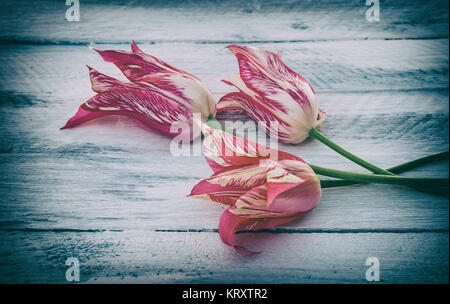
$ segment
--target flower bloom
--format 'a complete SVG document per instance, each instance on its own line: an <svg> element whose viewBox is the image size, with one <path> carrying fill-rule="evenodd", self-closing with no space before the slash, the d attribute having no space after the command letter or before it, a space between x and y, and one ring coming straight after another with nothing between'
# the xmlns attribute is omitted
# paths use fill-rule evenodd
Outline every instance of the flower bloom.
<svg viewBox="0 0 450 304"><path fill-rule="evenodd" d="M286 143L300 143L308 137L311 128L320 127L325 117L325 113L318 108L317 97L314 90L308 81L285 65L280 58L280 53L276 54L254 47L231 45L228 49L237 57L240 73L231 77L224 82L237 88L240 92L235 92L224 95L217 105L217 112L227 111L244 112L258 122L264 122L262 126L268 134ZM278 122L277 135L270 127L270 122Z"/></svg>
<svg viewBox="0 0 450 304"><path fill-rule="evenodd" d="M202 129L205 136L203 150L207 161L214 172L213 175L199 182L192 190L189 196L219 202L230 206L220 218L219 231L222 241L229 245L234 246L237 251L246 255L255 253L235 244L235 232L243 230L257 230L274 227L295 220L313 209L319 203L321 196L320 180L314 172L302 159L282 151L278 151L238 137L233 136L223 131L206 126ZM275 160L269 156L275 151L279 159Z"/></svg>
<svg viewBox="0 0 450 304"><path fill-rule="evenodd" d="M212 95L197 77L174 67L153 56L146 54L139 49L134 41L131 46L131 52L116 50L97 51L105 61L115 64L131 82L126 83L102 74L88 66L93 91L98 93L80 106L77 113L70 119L62 129L71 128L93 119L107 115L126 115L133 119L138 126L146 130L164 135L169 137L173 137L179 134L179 130L192 130L193 113L200 113L202 120L206 120L210 114L215 115L215 101ZM171 127L175 124L177 128L177 132L171 132Z"/></svg>

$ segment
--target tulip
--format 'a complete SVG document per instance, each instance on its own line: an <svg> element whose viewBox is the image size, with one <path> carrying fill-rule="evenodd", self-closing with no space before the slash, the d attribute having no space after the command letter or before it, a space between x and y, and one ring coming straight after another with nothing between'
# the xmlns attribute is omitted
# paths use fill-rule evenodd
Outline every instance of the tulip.
<svg viewBox="0 0 450 304"><path fill-rule="evenodd" d="M393 173L378 167L362 159L339 146L324 136L319 130L325 117L325 113L318 108L317 95L308 81L284 64L281 59L280 55L254 47L232 45L227 48L237 57L240 73L231 77L224 82L237 88L240 92L233 92L225 95L218 101L217 112L229 111L236 112L244 112L256 121L260 122L262 126L269 135L285 143L301 143L309 136L314 137L344 156L365 168L377 174L394 175ZM274 132L271 122L278 122L278 131Z"/></svg>
<svg viewBox="0 0 450 304"><path fill-rule="evenodd" d="M203 131L205 135L203 150L206 158L210 166L215 172L212 176L201 181L193 188L189 196L213 201L226 204L230 206L220 218L219 231L222 241L229 245L234 246L237 251L245 255L250 255L255 253L235 243L235 232L242 230L257 230L274 227L295 220L310 211L319 203L321 196L320 180L311 168L301 159L288 153L272 149L244 139L236 137L223 131L204 126ZM278 160L273 160L269 157L272 152L277 152Z"/></svg>
<svg viewBox="0 0 450 304"><path fill-rule="evenodd" d="M201 181L194 187L188 196L222 203L230 206L221 216L219 226L219 233L223 242L234 247L240 254L249 255L256 253L236 244L235 232L245 230L257 230L271 228L284 224L299 218L313 209L319 203L321 196L321 183L316 174L345 179L337 181L325 181L326 187L338 186L361 182L365 183L369 182L401 185L415 187L439 187L448 190L448 178L424 178L355 173L321 167L306 163L300 158L294 155L267 147L258 144L233 135L220 124L214 117L210 117L208 123L203 125L202 130L205 136L202 148L207 162L214 172L212 176ZM392 168L396 172L401 172L429 162L448 158L448 153L440 153ZM208 124L217 126L221 129L211 128Z"/></svg>
<svg viewBox="0 0 450 304"><path fill-rule="evenodd" d="M78 112L60 129L72 128L96 118L107 115L124 115L133 119L138 126L146 130L164 135L169 137L173 137L180 133L179 128L184 132L193 130L193 113L200 113L203 122L211 115L215 115L215 101L212 95L197 77L172 66L155 57L142 52L133 40L131 47L131 52L125 51L108 50L104 51L96 50L106 62L114 63L131 82L126 83L100 73L88 66L92 88L97 94L79 107ZM173 126L177 126L177 131L173 132ZM191 134L191 139L201 132L197 134Z"/></svg>
<svg viewBox="0 0 450 304"><path fill-rule="evenodd" d="M266 132L270 134L270 122L276 121L280 124L277 136L280 141L287 143L301 143L309 136L309 131L313 128L320 127L325 118L325 113L318 108L317 95L308 81L285 65L277 54L254 47L232 45L227 47L237 58L241 75L234 75L223 82L235 87L240 91L227 94L221 98L217 106L218 112L227 111L244 112L257 121L266 122L263 126Z"/></svg>

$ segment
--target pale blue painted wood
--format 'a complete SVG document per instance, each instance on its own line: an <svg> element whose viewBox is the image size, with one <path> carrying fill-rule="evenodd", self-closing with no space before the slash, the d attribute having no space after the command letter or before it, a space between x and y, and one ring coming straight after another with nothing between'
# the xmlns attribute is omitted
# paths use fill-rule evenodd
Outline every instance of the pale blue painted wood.
<svg viewBox="0 0 450 304"><path fill-rule="evenodd" d="M294 283L365 283L365 259L370 256L380 257L382 283L448 283L448 199L418 193L404 187L369 185L325 190L322 201L312 213L269 234L246 235L249 247L264 250L260 256L249 258L241 257L219 240L216 226L225 206L185 197L194 184L211 173L202 157L174 157L168 153L169 140L141 130L126 118L112 117L63 132L58 129L83 101L92 96L85 63L111 75L123 78L114 66L101 62L98 55L83 44L89 42L114 42L110 45L96 44L98 48L129 48L123 43L136 38L143 49L199 76L218 98L231 89L219 81L237 71L235 60L224 47L229 42L260 42L254 44L274 51L283 50L283 60L312 82L318 93L320 105L329 113L322 132L346 147L383 167L387 167L432 153L448 150L448 1L437 1L427 4L398 1L383 1L380 24L366 23L362 1L266 2L255 1L246 5L209 1L171 6L162 1L149 5L138 0L128 7L111 1L106 7L82 0L82 22L69 24L63 19L65 7L58 1L42 1L39 9L21 1L1 2L0 7L0 138L0 282L64 282L65 259L71 255L79 257L81 264L81 280L89 282L253 282ZM312 163L343 169L363 171L312 139L301 145L279 145L282 149L298 155ZM417 170L413 174L448 176L448 161Z"/></svg>

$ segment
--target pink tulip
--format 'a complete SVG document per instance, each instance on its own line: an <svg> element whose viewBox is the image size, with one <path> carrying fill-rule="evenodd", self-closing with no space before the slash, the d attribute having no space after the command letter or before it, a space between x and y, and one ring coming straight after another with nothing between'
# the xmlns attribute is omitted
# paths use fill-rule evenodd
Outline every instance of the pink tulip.
<svg viewBox="0 0 450 304"><path fill-rule="evenodd" d="M193 118L193 113L199 113L205 122L210 114L215 115L215 101L212 95L197 77L174 67L153 56L146 54L139 49L137 45L133 42L131 46L131 52L125 51L108 50L104 51L96 50L106 62L114 63L131 82L126 83L100 73L88 66L93 91L98 93L80 106L77 113L60 129L72 128L90 120L107 115L125 115L133 119L139 127L149 131L158 133L172 138L180 132L171 132L171 126L175 124L177 129L192 130Z"/></svg>
<svg viewBox="0 0 450 304"><path fill-rule="evenodd" d="M308 81L285 65L281 60L280 55L254 47L231 45L228 49L237 57L240 73L231 77L224 82L237 88L239 92L229 93L222 97L217 105L217 112L227 111L244 112L258 122L265 122L262 126L269 135L277 137L280 141L288 143L299 143L307 139L310 129L320 127L325 117L325 113L318 108L317 97L314 90ZM271 133L270 122L278 122L278 134Z"/></svg>
<svg viewBox="0 0 450 304"><path fill-rule="evenodd" d="M217 112L227 111L244 112L257 121L268 134L281 142L290 143L300 143L310 136L315 138L338 153L359 165L377 174L386 175L394 174L369 162L345 149L332 141L319 131L326 113L319 109L316 95L314 90L307 80L285 65L280 58L280 53L277 54L253 47L233 45L228 47L238 60L240 74L233 76L224 82L235 87L240 91L227 94L220 99L217 105Z"/></svg>
<svg viewBox="0 0 450 304"><path fill-rule="evenodd" d="M220 130L204 126L203 131L205 138L203 149L208 163L215 173L210 177L199 182L192 190L189 196L231 205L221 216L219 227L220 236L223 242L234 247L239 252L246 255L255 253L235 244L235 232L241 230L257 230L274 227L295 220L313 209L319 203L321 196L320 180L314 172L302 159L282 151L278 151L232 135ZM278 159L274 160L269 157L273 152L277 153Z"/></svg>

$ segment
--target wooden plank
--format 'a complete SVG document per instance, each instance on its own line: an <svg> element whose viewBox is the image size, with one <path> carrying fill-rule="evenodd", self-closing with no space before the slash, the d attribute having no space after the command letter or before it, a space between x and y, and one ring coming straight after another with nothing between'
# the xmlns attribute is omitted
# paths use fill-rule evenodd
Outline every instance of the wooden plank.
<svg viewBox="0 0 450 304"><path fill-rule="evenodd" d="M66 22L65 17L67 7L64 1L39 1L38 5L25 1L2 1L0 5L0 39L4 40L43 43L127 42L131 39L143 42L179 41L196 42L221 42L290 41L360 39L387 39L448 37L448 1L443 0L423 1L390 0L382 1L380 5L380 22L367 22L365 14L369 7L361 0L317 1L216 1L111 1L105 2L84 0L80 4L80 22Z"/></svg>
<svg viewBox="0 0 450 304"><path fill-rule="evenodd" d="M0 264L1 282L13 283L65 283L66 262L67 257L77 257L80 262L80 278L82 282L95 283L279 283L367 283L365 273L368 268L365 264L367 257L378 257L380 264L380 283L448 283L449 249L441 244L448 243L448 233L353 233L337 234L333 233L249 234L242 236L249 247L262 249L263 253L250 258L237 255L232 248L222 244L217 233L194 233L149 232L141 229L136 231L114 232L34 232L0 232Z"/></svg>
<svg viewBox="0 0 450 304"><path fill-rule="evenodd" d="M0 201L0 229L30 228L37 229L135 229L139 227L150 229L186 230L193 229L200 230L217 229L220 216L225 209L224 205L185 197L201 178L208 177L212 173L201 157L181 158L173 157L166 151L150 150L142 155L124 152L90 153L79 152L75 146L71 152L32 154L1 154ZM293 230L363 230L372 231L393 230L448 230L448 199L424 194L399 186L366 185L334 189L325 189L320 205L308 215L283 227ZM448 162L424 168L420 175L448 175ZM103 148L92 146L95 150ZM330 156L330 165L334 162Z"/></svg>
<svg viewBox="0 0 450 304"><path fill-rule="evenodd" d="M426 153L437 152L448 149L448 91L438 91L384 92L341 94L326 93L320 95L322 108L328 112L322 131L337 142L369 157L374 154L374 161L379 161L380 165L389 166L412 157L419 157ZM47 152L68 153L75 151L80 153L113 152L142 153L151 150L157 150L162 153L167 152L170 147L170 141L160 136L146 132L136 127L134 123L125 117L110 116L87 123L75 129L60 131L59 129L74 112L84 99L60 96L51 94L46 98L40 94L20 95L16 93L2 93L0 97L0 124L2 131L0 138L1 153L43 153ZM293 153L298 153L307 159L313 161L331 157L341 163L342 159L334 157L336 153L326 149L321 149L321 144L312 139L298 145L285 145L280 143L280 148ZM243 122L239 129L248 126L252 136L256 131L256 124L246 116L219 115L223 122ZM265 134L260 131L258 139L265 140ZM413 153L409 157L403 153ZM393 159L390 155L396 155L397 159Z"/></svg>
<svg viewBox="0 0 450 304"><path fill-rule="evenodd" d="M309 80L318 93L331 92L403 90L433 89L440 88L448 89L449 72L448 68L449 52L449 39L430 40L376 41L346 41L303 43L270 43L255 45L273 51L283 50L283 59L289 66ZM40 93L32 98L47 99L54 95L69 98L83 99L92 96L86 65L89 65L104 73L123 80L123 76L113 64L103 62L96 52L85 46L49 46L15 45L0 45L0 65L6 68L0 69L0 90L9 90L19 93ZM239 72L235 57L225 48L226 44L200 45L188 43L167 44L142 45L143 50L196 75L215 93L223 94L234 89L220 81ZM129 50L129 45L93 45L102 49L122 49Z"/></svg>

